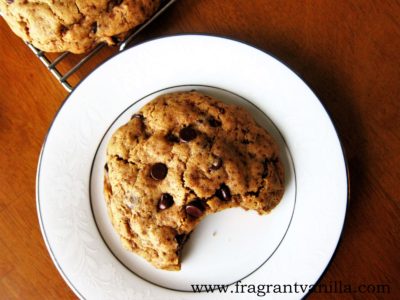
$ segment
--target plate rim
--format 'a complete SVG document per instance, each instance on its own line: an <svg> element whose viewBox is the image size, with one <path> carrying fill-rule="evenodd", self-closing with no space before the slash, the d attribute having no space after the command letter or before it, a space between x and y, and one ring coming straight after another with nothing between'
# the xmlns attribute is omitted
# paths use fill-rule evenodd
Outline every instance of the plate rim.
<svg viewBox="0 0 400 300"><path fill-rule="evenodd" d="M330 122L338 140L343 159L344 166L346 174L346 202L342 225L337 243L328 262L311 289L310 289L301 297L304 299L308 297L319 283L326 273L331 265L343 240L344 229L347 222L350 202L350 178L348 160L343 142L335 125L333 118L327 108L307 82L298 72L293 69L285 62L270 52L241 39L236 38L226 35L222 35L210 33L192 33L179 33L163 35L142 41L120 52L115 53L100 63L79 82L74 88L65 98L57 110L52 120L44 137L39 155L36 174L35 190L36 200L36 207L40 230L48 252L56 268L63 279L75 294L81 299L86 299L71 282L60 266L49 244L48 238L44 230L42 217L40 213L39 183L40 173L42 162L43 154L48 137L53 126L60 113L77 88L87 80L94 72L112 59L130 49L155 41L165 39L177 37L208 37L227 40L233 42L239 43L257 50L270 57L280 63L292 72L304 83L314 96L325 112ZM175 291L181 293L181 291Z"/></svg>

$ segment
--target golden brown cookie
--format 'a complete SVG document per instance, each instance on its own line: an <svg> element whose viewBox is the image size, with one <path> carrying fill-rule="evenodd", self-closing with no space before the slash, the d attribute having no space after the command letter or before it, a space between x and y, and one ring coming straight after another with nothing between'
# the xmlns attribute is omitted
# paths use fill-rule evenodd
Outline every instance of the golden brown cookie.
<svg viewBox="0 0 400 300"><path fill-rule="evenodd" d="M231 207L241 207L246 210L251 209L263 214L270 212L281 200L284 190L284 174L277 145L265 129L259 126L245 109L239 106L229 105L203 94L193 91L161 95L143 107L138 113L133 115L130 121L115 132L109 142L107 150L107 161L105 169L105 193L108 210L112 223L126 248L142 256L158 268L169 270L180 270L180 250L186 239L200 221L207 215Z"/></svg>
<svg viewBox="0 0 400 300"><path fill-rule="evenodd" d="M83 53L91 49L100 42L105 42L110 45L114 44L117 37L123 35L136 26L142 23L154 13L160 4L160 0L75 0L56 1L44 0L0 0L0 12L13 31L24 40L31 43L36 47L46 52L58 52L69 51L75 53Z"/></svg>

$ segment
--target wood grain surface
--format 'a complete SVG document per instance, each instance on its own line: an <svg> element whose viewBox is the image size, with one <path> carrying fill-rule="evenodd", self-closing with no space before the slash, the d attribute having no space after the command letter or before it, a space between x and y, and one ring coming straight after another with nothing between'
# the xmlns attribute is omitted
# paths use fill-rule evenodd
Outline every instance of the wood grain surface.
<svg viewBox="0 0 400 300"><path fill-rule="evenodd" d="M261 48L281 60L301 76L317 95L332 116L347 153L351 182L351 197L343 236L333 261L319 283L328 285L334 281L355 286L362 284L390 284L390 294L311 294L308 299L400 299L399 212L400 188L400 1L354 0L287 0L180 0L142 33L136 42L168 34L191 32L211 33L239 39ZM67 93L19 38L15 37L4 21L0 18L0 265L0 299L76 299L53 265L41 236L35 204L35 181L37 162L42 143L51 122ZM81 80L87 72L116 49L107 49L72 78L75 83ZM62 68L72 65L79 58L71 56Z"/></svg>

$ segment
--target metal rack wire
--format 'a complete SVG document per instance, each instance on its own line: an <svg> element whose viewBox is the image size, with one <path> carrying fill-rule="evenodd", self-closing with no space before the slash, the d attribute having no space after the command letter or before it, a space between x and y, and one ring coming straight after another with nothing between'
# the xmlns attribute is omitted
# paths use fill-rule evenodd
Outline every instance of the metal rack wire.
<svg viewBox="0 0 400 300"><path fill-rule="evenodd" d="M107 45L104 42L98 45L81 59L78 63L65 72L63 74L57 66L68 56L72 54L68 52L62 53L54 59L50 59L48 55L44 52L36 48L32 44L26 43L27 45L60 83L68 92L72 92L73 87L68 80L72 74L73 74L78 70L88 61L100 51L100 50ZM151 23L160 15L171 5L177 0L161 0L160 7L154 15L144 23L139 26L129 35L122 41L117 44L119 53L127 48L127 47L138 34Z"/></svg>

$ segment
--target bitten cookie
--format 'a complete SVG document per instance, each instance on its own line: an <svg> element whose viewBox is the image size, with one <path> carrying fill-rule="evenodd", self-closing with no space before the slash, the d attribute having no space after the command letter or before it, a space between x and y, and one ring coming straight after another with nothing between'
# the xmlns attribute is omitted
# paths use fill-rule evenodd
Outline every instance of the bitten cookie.
<svg viewBox="0 0 400 300"><path fill-rule="evenodd" d="M194 91L165 94L160 96L143 107L128 123L117 130L109 141L105 168L104 187L109 216L125 247L145 258L157 268L169 270L180 270L180 250L186 239L200 221L207 215L231 207L255 210L260 214L268 214L280 201L284 191L284 173L277 145L265 129L259 126L245 109L239 106L229 105L206 95Z"/></svg>
<svg viewBox="0 0 400 300"><path fill-rule="evenodd" d="M85 1L79 0L52 1L48 0L0 0L0 11L14 33L26 41L32 43L35 47L48 52L58 52L69 51L75 53L83 53L91 49L101 41L111 45L120 37L126 35L129 30L142 23L154 13L160 4L160 0L89 0Z"/></svg>

